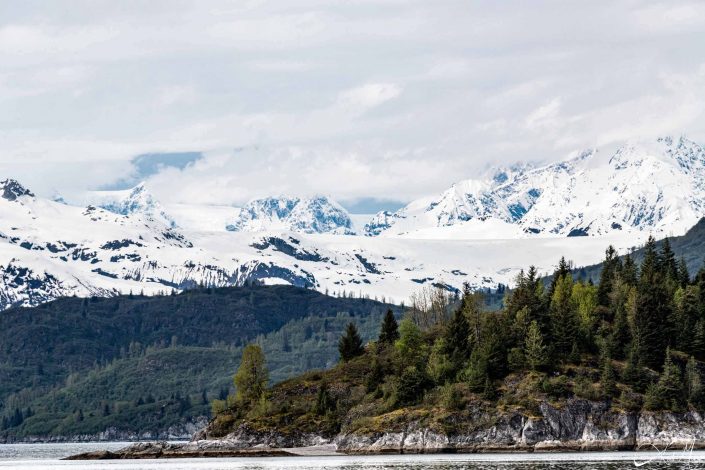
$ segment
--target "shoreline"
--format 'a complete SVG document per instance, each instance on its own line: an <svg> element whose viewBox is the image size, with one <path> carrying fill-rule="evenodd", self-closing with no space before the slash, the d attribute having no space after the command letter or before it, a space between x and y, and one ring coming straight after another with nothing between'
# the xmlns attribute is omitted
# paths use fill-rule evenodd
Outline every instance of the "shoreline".
<svg viewBox="0 0 705 470"><path fill-rule="evenodd" d="M247 448L229 445L216 441L200 441L181 444L161 442L150 442L138 443L116 451L106 451L102 450L78 454L63 458L62 460L125 460L183 458L285 457L337 457L423 455L430 456L513 455L565 455L616 454L623 453L638 455L656 454L655 456L700 453L705 459L705 442L689 441L677 441L627 445L586 446L585 444L558 442L536 446L480 446L472 448L431 448L412 451L401 449L341 451L333 444L286 448L271 448L254 446Z"/></svg>

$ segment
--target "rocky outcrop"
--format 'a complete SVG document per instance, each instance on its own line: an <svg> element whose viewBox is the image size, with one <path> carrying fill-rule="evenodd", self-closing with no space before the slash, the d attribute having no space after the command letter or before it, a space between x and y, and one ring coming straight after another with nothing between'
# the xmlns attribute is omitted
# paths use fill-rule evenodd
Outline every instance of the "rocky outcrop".
<svg viewBox="0 0 705 470"><path fill-rule="evenodd" d="M643 448L705 448L705 421L700 413L641 412L628 412L611 409L608 403L570 400L561 408L554 407L547 403L540 403L540 416L529 416L518 412L483 417L483 421L490 424L473 429L442 432L423 426L416 422L407 423L403 429L392 432L370 433L349 432L339 435L335 441L339 452L355 454L376 453L429 453L438 452L579 451L636 450Z"/></svg>
<svg viewBox="0 0 705 470"><path fill-rule="evenodd" d="M676 413L670 412L629 412L612 408L609 403L571 399L557 407L542 401L536 415L519 412L492 412L480 409L466 410L468 419L453 419L445 424L445 431L437 424L429 425L419 420L398 423L387 430L376 432L358 429L345 430L334 437L303 433L298 435L283 434L273 430L259 431L243 424L226 436L216 439L209 436L207 427L195 434L191 442L182 444L152 443L134 445L118 452L79 456L83 458L144 458L222 456L283 455L301 455L295 448L318 448L330 453L361 454L405 453L435 453L600 451L625 450L701 449L705 448L705 417L697 412Z"/></svg>

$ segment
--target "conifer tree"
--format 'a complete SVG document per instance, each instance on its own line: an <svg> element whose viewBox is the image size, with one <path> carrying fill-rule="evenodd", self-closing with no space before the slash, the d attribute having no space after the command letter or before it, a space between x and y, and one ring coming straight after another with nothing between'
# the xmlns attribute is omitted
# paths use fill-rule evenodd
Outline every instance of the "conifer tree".
<svg viewBox="0 0 705 470"><path fill-rule="evenodd" d="M627 255L624 257L624 261L620 270L619 271L620 278L627 284L633 286L637 285L638 274L636 265L631 255Z"/></svg>
<svg viewBox="0 0 705 470"><path fill-rule="evenodd" d="M566 260L565 257L561 257L558 265L553 274L547 295L549 301L551 300L555 291L557 283L564 277L571 275L571 269L569 264Z"/></svg>
<svg viewBox="0 0 705 470"><path fill-rule="evenodd" d="M637 291L635 316L634 321L634 340L638 349L640 359L649 367L657 368L663 363L664 353L671 332L666 326L670 317L670 299L664 284L664 280L659 268L659 261L654 238L650 236L645 247L645 252L640 274Z"/></svg>
<svg viewBox="0 0 705 470"><path fill-rule="evenodd" d="M602 306L609 306L610 302L609 296L612 291L614 278L619 270L620 266L619 258L617 252L611 244L606 251L599 282L597 294L598 300L598 304Z"/></svg>
<svg viewBox="0 0 705 470"><path fill-rule="evenodd" d="M686 395L680 368L673 362L670 351L671 350L667 350L661 374L657 383L648 390L645 402L646 409L657 410L661 409L675 411L682 411L685 405L685 401Z"/></svg>
<svg viewBox="0 0 705 470"><path fill-rule="evenodd" d="M340 338L338 346L341 361L347 362L355 357L362 355L364 352L363 343L356 327L353 323L349 323L346 328L344 335Z"/></svg>
<svg viewBox="0 0 705 470"><path fill-rule="evenodd" d="M399 337L398 324L396 320L392 310L388 309L383 320L379 337L379 344L393 344Z"/></svg>
<svg viewBox="0 0 705 470"><path fill-rule="evenodd" d="M449 358L452 366L452 377L463 367L463 364L470 358L471 348L469 338L469 325L462 308L455 311L451 320L446 326L444 337L445 352Z"/></svg>
<svg viewBox="0 0 705 470"><path fill-rule="evenodd" d="M603 364L601 374L601 379L600 379L603 396L607 399L616 397L618 391L616 383L616 375L611 360L608 356L603 359Z"/></svg>
<svg viewBox="0 0 705 470"><path fill-rule="evenodd" d="M662 243L661 251L658 260L658 267L665 279L676 281L678 280L678 265L673 251L672 250L669 238L665 238Z"/></svg>
<svg viewBox="0 0 705 470"><path fill-rule="evenodd" d="M543 339L540 330L536 321L534 320L530 324L525 341L524 352L525 361L530 368L535 371L546 365L548 357L546 347L543 342Z"/></svg>
<svg viewBox="0 0 705 470"><path fill-rule="evenodd" d="M577 342L578 332L578 322L572 298L573 288L573 283L572 278L568 275L560 278L557 283L555 289L550 305L552 342L553 351L557 357L563 360L567 359L573 350L574 346Z"/></svg>
<svg viewBox="0 0 705 470"><path fill-rule="evenodd" d="M678 278L680 287L685 288L690 282L690 275L687 266L687 264L684 257L681 257L678 264Z"/></svg>

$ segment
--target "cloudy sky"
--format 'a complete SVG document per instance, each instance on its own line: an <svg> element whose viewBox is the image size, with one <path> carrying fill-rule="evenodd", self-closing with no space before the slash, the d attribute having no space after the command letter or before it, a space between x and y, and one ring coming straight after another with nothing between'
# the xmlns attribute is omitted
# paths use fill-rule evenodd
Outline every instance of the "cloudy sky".
<svg viewBox="0 0 705 470"><path fill-rule="evenodd" d="M511 1L343 0L133 1L0 1L0 175L19 178L37 192L71 194L89 188L117 188L145 178L156 195L165 200L240 204L254 197L271 194L328 194L364 212L439 191L457 180L477 176L490 165L562 159L583 148L609 146L626 139L681 134L705 142L705 3L668 1Z"/></svg>

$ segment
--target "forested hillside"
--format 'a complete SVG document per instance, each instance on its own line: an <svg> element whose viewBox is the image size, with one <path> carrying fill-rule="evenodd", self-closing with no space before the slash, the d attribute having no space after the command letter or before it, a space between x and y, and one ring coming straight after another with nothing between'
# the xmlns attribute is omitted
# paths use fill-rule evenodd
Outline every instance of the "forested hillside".
<svg viewBox="0 0 705 470"><path fill-rule="evenodd" d="M109 427L137 432L164 430L171 425L208 414L211 400L228 394L243 344L257 340L272 357L272 380L280 380L309 369L329 366L337 357L337 338L351 318L361 324L365 333L371 337L378 321L389 306L367 299L333 298L314 291L285 286L251 286L239 288L202 289L164 296L151 297L136 295L107 298L65 298L34 308L16 308L0 314L0 435L9 438L28 436L95 434Z"/></svg>
<svg viewBox="0 0 705 470"><path fill-rule="evenodd" d="M656 241L656 247L660 249L667 240L677 260L683 259L687 268L690 272L694 273L704 266L705 260L705 218L703 218L684 235ZM599 278L603 263L582 267L575 270L576 276L584 280L592 279L596 282ZM645 248L640 248L629 254L635 262L639 263L643 260L645 252Z"/></svg>
<svg viewBox="0 0 705 470"><path fill-rule="evenodd" d="M338 433L368 435L401 432L411 423L449 435L490 425L477 419L491 420L511 410L519 417L538 416L544 404L560 409L571 399L577 398L599 403L601 409L621 412L705 410L705 389L702 375L705 358L705 268L690 274L685 263L679 261L667 241L659 246L652 237L642 251L641 264L631 257L617 258L615 250L608 248L598 282L575 281L568 262L562 258L549 284L539 277L533 267L520 274L501 311L484 310L481 294L466 291L458 308L448 310L447 316L410 311L398 326L391 316L381 322L378 340L366 347L351 324L339 344L341 363L326 372L308 373L265 390L262 372L254 377L246 371L263 370L251 365L266 360L253 353L238 373L242 387L220 405L221 411L208 429L208 436L222 436L238 429L250 435L269 429L294 440L307 433L331 438Z"/></svg>

